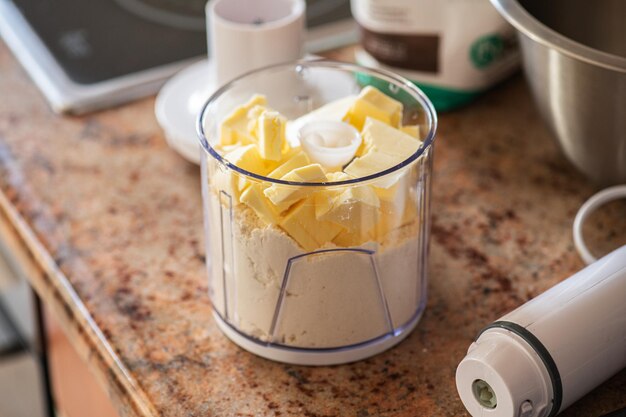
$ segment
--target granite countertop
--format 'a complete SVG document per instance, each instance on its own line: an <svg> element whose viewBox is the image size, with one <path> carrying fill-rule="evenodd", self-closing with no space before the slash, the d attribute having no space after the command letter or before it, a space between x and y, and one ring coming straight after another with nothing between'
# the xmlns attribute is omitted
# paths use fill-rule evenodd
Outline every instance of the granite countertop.
<svg viewBox="0 0 626 417"><path fill-rule="evenodd" d="M520 75L500 86L466 109L441 115L435 165L428 307L420 324L407 340L385 353L355 364L331 367L303 367L284 365L261 359L238 348L220 333L211 316L204 265L199 169L168 148L153 115L153 97L119 108L82 117L60 117L52 113L28 77L5 47L0 42L0 235L26 265L30 261L31 281L110 394L121 416L361 416L466 416L455 389L454 371L474 336L486 324L584 267L572 244L571 225L577 209L596 189L566 163L540 119ZM596 416L626 405L626 374L624 370L566 411L563 416ZM605 252L626 239L625 205L616 203L591 219L588 233L596 250Z"/></svg>

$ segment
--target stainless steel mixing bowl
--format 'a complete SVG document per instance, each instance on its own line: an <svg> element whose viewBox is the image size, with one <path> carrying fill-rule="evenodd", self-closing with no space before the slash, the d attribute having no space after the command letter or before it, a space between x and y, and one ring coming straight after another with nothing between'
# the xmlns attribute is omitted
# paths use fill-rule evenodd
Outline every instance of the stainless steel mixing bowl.
<svg viewBox="0 0 626 417"><path fill-rule="evenodd" d="M556 136L565 154L574 165L591 179L601 184L626 183L626 0L490 0L500 13L518 30L526 75L541 113Z"/></svg>

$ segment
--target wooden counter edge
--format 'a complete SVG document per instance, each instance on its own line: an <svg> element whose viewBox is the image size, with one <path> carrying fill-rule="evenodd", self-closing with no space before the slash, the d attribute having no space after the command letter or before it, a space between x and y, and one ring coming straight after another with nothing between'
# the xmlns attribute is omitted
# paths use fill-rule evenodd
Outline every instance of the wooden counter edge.
<svg viewBox="0 0 626 417"><path fill-rule="evenodd" d="M2 191L0 191L0 239L27 280L60 325L81 358L87 365L96 379L105 390L120 415L126 417L155 417L159 414L134 378L126 372L117 355L106 339L67 279L30 227L13 206Z"/></svg>

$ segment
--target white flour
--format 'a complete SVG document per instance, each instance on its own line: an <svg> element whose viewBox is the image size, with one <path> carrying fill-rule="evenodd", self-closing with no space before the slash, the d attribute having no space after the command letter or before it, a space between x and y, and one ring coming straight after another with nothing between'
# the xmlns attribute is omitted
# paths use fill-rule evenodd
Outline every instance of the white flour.
<svg viewBox="0 0 626 417"><path fill-rule="evenodd" d="M273 341L297 347L338 347L366 341L381 335L408 322L416 313L422 298L420 255L418 251L419 227L417 220L391 232L383 244L367 243L362 248L376 251L373 258L367 253L345 251L320 253L299 258L292 263L280 314L276 321ZM272 324L283 280L289 259L305 253L292 238L277 227L262 225L252 210L241 204L234 207L231 223L227 206L221 204L217 195L209 191L210 209L210 245L211 290L213 302L217 311L240 331L264 341L272 340ZM386 309L381 299L375 271L377 271L390 314L391 324L387 319ZM343 249L329 246L321 249Z"/></svg>

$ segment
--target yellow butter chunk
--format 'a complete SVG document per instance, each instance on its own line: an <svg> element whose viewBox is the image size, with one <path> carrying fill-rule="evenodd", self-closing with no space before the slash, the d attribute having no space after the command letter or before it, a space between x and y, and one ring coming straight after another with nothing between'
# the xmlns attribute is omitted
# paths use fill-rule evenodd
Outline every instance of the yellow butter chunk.
<svg viewBox="0 0 626 417"><path fill-rule="evenodd" d="M379 220L376 225L376 232L379 238L382 238L390 231L401 226L403 222L405 207L404 201L402 201L402 205L400 205L398 200L389 201L381 200L380 205L380 215Z"/></svg>
<svg viewBox="0 0 626 417"><path fill-rule="evenodd" d="M359 186L349 187L338 194L334 195L330 193L321 192L317 194L315 199L316 205L316 219L328 221L341 226L351 233L357 233L361 234L370 230L374 227L378 219L378 210L380 206L379 198L371 187L367 186Z"/></svg>
<svg viewBox="0 0 626 417"><path fill-rule="evenodd" d="M405 225L417 220L418 216L418 213L416 197L415 195L412 195L407 198L405 208L403 213L401 225Z"/></svg>
<svg viewBox="0 0 626 417"><path fill-rule="evenodd" d="M400 130L416 139L420 139L420 127L417 125L408 125L400 127Z"/></svg>
<svg viewBox="0 0 626 417"><path fill-rule="evenodd" d="M314 163L316 164L311 164L295 169L291 171L281 178L281 179L289 181L308 182L323 182L327 180L327 178L324 170L320 164Z"/></svg>
<svg viewBox="0 0 626 417"><path fill-rule="evenodd" d="M333 182L345 181L351 179L349 175L344 172L340 171L335 171L337 172L330 172L326 174L327 178L328 181Z"/></svg>
<svg viewBox="0 0 626 417"><path fill-rule="evenodd" d="M383 239L391 230L396 229L415 220L417 213L417 198L414 191L410 187L410 177L407 175L402 175L395 181L393 185L385 188L381 187L373 187L374 191L380 200L380 215L376 230L379 239Z"/></svg>
<svg viewBox="0 0 626 417"><path fill-rule="evenodd" d="M274 161L280 161L282 157L282 151L285 140L285 135L286 119L276 111L264 111L258 116L257 123L257 130L256 135L258 140L259 150L262 157L267 160Z"/></svg>
<svg viewBox="0 0 626 417"><path fill-rule="evenodd" d="M317 220L315 216L315 204L312 197L300 202L292 207L279 222L279 226L284 230L306 250L311 251L315 250L327 243L332 241L335 236L342 230L342 227L331 222Z"/></svg>
<svg viewBox="0 0 626 417"><path fill-rule="evenodd" d="M315 192L314 195L316 206L316 217L320 217L331 210L333 199L342 193L346 188L332 188L330 189L325 189ZM330 172L326 174L327 180L330 182L337 182L352 179L349 175L341 171L337 171L335 172Z"/></svg>
<svg viewBox="0 0 626 417"><path fill-rule="evenodd" d="M380 152L375 150L371 150L363 156L354 159L344 170L344 172L356 178L358 178L377 173L394 166L399 163L398 158Z"/></svg>
<svg viewBox="0 0 626 417"><path fill-rule="evenodd" d="M343 230L334 238L332 242L337 245L343 247L350 247L359 246L369 241L373 240L372 233L367 231L357 231L351 232L347 230Z"/></svg>
<svg viewBox="0 0 626 417"><path fill-rule="evenodd" d="M316 217L320 217L332 209L332 203L334 198L342 193L346 188L332 188L330 189L325 189L315 192L314 195L316 207ZM337 182L352 179L349 175L341 171L331 172L326 174L327 180L330 182Z"/></svg>
<svg viewBox="0 0 626 417"><path fill-rule="evenodd" d="M362 137L366 152L373 148L383 153L394 156L399 157L398 163L407 158L412 154L416 152L421 145L421 141L417 140L413 137L397 129L371 118L367 118L362 133Z"/></svg>
<svg viewBox="0 0 626 417"><path fill-rule="evenodd" d="M241 146L238 144L234 145L230 145L222 146L220 145L217 147L221 154L223 155L228 153L234 150L239 148Z"/></svg>
<svg viewBox="0 0 626 417"><path fill-rule="evenodd" d="M420 141L397 129L389 126L375 119L368 118L365 123L362 133L364 151L363 155L354 159L343 171L354 177L361 177L377 173L392 167L402 162L418 150L421 145Z"/></svg>
<svg viewBox="0 0 626 417"><path fill-rule="evenodd" d="M344 117L343 120L351 124L360 131L368 117L376 119L394 127L399 127L402 119L403 107L402 103L386 95L379 90L370 86L366 86L361 92Z"/></svg>
<svg viewBox="0 0 626 417"><path fill-rule="evenodd" d="M254 105L247 113L247 130L249 135L256 137L258 128L258 120L262 113L268 110L265 105Z"/></svg>
<svg viewBox="0 0 626 417"><path fill-rule="evenodd" d="M236 179L232 174L230 170L226 169L217 169L211 173L210 182L212 187L217 194L224 192L229 196L238 199L239 193Z"/></svg>
<svg viewBox="0 0 626 417"><path fill-rule="evenodd" d="M335 120L340 121L346 114L357 98L357 95L354 95L341 98L330 102L306 114L301 117L301 123L305 122L325 120Z"/></svg>
<svg viewBox="0 0 626 417"><path fill-rule="evenodd" d="M381 239L391 230L401 226L403 224L403 220L405 209L409 195L409 176L407 170L399 175L393 174L374 183L373 189L380 201L380 207L379 211L380 215L376 230L377 237Z"/></svg>
<svg viewBox="0 0 626 417"><path fill-rule="evenodd" d="M263 192L263 186L258 183L254 183L241 194L240 201L253 209L260 219L267 224L276 224L279 218L279 214L277 209L273 205L265 196Z"/></svg>
<svg viewBox="0 0 626 417"><path fill-rule="evenodd" d="M405 203L407 191L407 175L402 175L400 176L395 176L392 184L386 186L386 178L382 183L378 182L373 186L373 190L379 198L382 204L387 203L396 207L403 208Z"/></svg>
<svg viewBox="0 0 626 417"><path fill-rule="evenodd" d="M387 124L391 124L391 120L388 114L366 101L357 99L346 115L343 120L353 126L360 131L363 127L366 118L370 117L381 121Z"/></svg>
<svg viewBox="0 0 626 417"><path fill-rule="evenodd" d="M384 239L387 234L394 230L399 228L416 220L418 212L416 202L414 197L407 196L402 207L399 206L397 200L393 202L385 201L381 200L380 216L379 221L376 226L376 232L379 239Z"/></svg>
<svg viewBox="0 0 626 417"><path fill-rule="evenodd" d="M256 106L266 106L266 100L265 96L259 95L254 95L248 102L234 109L222 122L220 126L220 145L223 146L233 145L238 143L243 144L248 144L256 142L252 134L249 132L248 127L250 120L248 114L251 109Z"/></svg>
<svg viewBox="0 0 626 417"><path fill-rule="evenodd" d="M267 165L260 156L257 146L253 144L237 147L224 155L224 159L240 168L253 173L261 175L265 175L268 170ZM215 178L221 182L222 190L228 193L233 197L239 199L239 193L245 189L251 183L242 175L229 169L219 173L218 177L222 176L226 178Z"/></svg>
<svg viewBox="0 0 626 417"><path fill-rule="evenodd" d="M265 196L282 211L301 199L311 194L314 190L310 187L277 184L273 184L272 186L264 190ZM327 180L324 170L319 164L311 164L306 166L294 169L280 178L282 180L296 182L323 182Z"/></svg>
<svg viewBox="0 0 626 417"><path fill-rule="evenodd" d="M224 155L224 159L240 168L261 175L266 175L267 165L263 160L258 150L257 146L253 144L238 147L229 152Z"/></svg>
<svg viewBox="0 0 626 417"><path fill-rule="evenodd" d="M293 155L289 157L281 164L267 175L269 178L279 179L294 169L302 167L310 164L310 161L306 153L300 150Z"/></svg>
<svg viewBox="0 0 626 417"><path fill-rule="evenodd" d="M359 97L371 103L377 107L383 110L389 115L392 125L396 127L400 126L401 120L402 122L403 107L402 103L390 97L374 87L366 86L360 93Z"/></svg>
<svg viewBox="0 0 626 417"><path fill-rule="evenodd" d="M386 202L391 202L398 203L401 207L404 203L404 197L406 193L406 189L405 185L406 177L402 176L399 180L395 182L390 186L386 187L381 187L375 186L372 188L381 201Z"/></svg>

